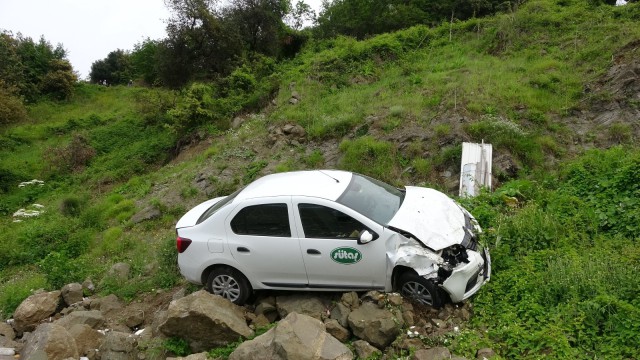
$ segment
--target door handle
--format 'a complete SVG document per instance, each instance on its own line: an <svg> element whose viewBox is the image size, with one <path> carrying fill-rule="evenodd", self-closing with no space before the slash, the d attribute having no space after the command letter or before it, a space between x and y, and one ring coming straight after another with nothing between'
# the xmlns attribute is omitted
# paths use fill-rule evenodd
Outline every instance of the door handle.
<svg viewBox="0 0 640 360"><path fill-rule="evenodd" d="M320 255L321 253L321 252L315 249L308 249L307 252L307 254L316 255Z"/></svg>
<svg viewBox="0 0 640 360"><path fill-rule="evenodd" d="M244 247L237 247L237 251L240 252L244 253L248 253L251 251L248 248Z"/></svg>

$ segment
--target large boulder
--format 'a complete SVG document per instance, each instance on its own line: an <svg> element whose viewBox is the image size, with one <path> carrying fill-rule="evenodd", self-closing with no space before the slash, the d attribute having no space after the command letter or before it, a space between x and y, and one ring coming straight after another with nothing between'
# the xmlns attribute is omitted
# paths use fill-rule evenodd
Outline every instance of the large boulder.
<svg viewBox="0 0 640 360"><path fill-rule="evenodd" d="M289 314L295 312L295 313L307 315L320 320L327 314L327 309L323 302L317 297L300 294L298 295L277 296L276 301L277 310L281 318L285 318Z"/></svg>
<svg viewBox="0 0 640 360"><path fill-rule="evenodd" d="M171 337L179 337L188 341L193 352L200 352L236 341L241 337L247 338L253 336L253 331L247 326L242 308L217 295L213 295L202 290L182 298L171 302L168 309L166 320L159 326L159 330L165 335Z"/></svg>
<svg viewBox="0 0 640 360"><path fill-rule="evenodd" d="M382 356L382 352L378 349L367 342L363 340L357 340L353 342L353 346L358 357L358 358L362 359L377 358Z"/></svg>
<svg viewBox="0 0 640 360"><path fill-rule="evenodd" d="M118 299L116 295L112 294L101 298L94 299L90 304L90 310L99 310L102 314L107 315L111 313L115 310L121 309L123 306L122 302Z"/></svg>
<svg viewBox="0 0 640 360"><path fill-rule="evenodd" d="M60 291L55 291L51 292L45 292L31 295L20 304L14 313L14 321L13 325L15 330L20 334L26 331L33 331L41 321L47 318L54 313L60 304Z"/></svg>
<svg viewBox="0 0 640 360"><path fill-rule="evenodd" d="M41 325L27 338L24 349L21 353L21 359L63 360L70 358L78 359L79 355L74 338L68 333L66 329L55 324L46 323Z"/></svg>
<svg viewBox="0 0 640 360"><path fill-rule="evenodd" d="M434 347L436 348L424 349L420 349L415 352L412 360L446 360L451 359L452 356L448 349L444 347Z"/></svg>
<svg viewBox="0 0 640 360"><path fill-rule="evenodd" d="M102 343L104 336L102 333L85 324L75 324L68 331L70 335L74 338L79 354L91 359L95 358L96 349L99 349Z"/></svg>
<svg viewBox="0 0 640 360"><path fill-rule="evenodd" d="M342 360L353 359L353 354L348 348L326 332L323 322L309 316L295 313L291 313L273 328L266 333L252 340L244 342L229 356L229 360L241 360L245 359L264 360L320 360L329 359Z"/></svg>
<svg viewBox="0 0 640 360"><path fill-rule="evenodd" d="M59 320L55 321L56 324L63 327L68 330L73 326L79 324L83 324L95 329L102 327L105 321L103 316L101 312L97 310L91 310L89 311L75 311L68 314Z"/></svg>
<svg viewBox="0 0 640 360"><path fill-rule="evenodd" d="M64 301L67 306L77 303L83 300L83 288L81 284L77 283L72 283L64 286L61 290L61 294Z"/></svg>
<svg viewBox="0 0 640 360"><path fill-rule="evenodd" d="M354 335L361 339L366 341L380 349L384 349L400 334L403 321L401 314L395 314L388 310L383 308L379 308L377 305L370 302L364 302L361 306L350 313L348 319L349 325Z"/></svg>
<svg viewBox="0 0 640 360"><path fill-rule="evenodd" d="M101 354L101 359L118 360L137 360L138 358L136 349L137 343L135 336L130 334L116 331L111 331L106 333L98 352Z"/></svg>

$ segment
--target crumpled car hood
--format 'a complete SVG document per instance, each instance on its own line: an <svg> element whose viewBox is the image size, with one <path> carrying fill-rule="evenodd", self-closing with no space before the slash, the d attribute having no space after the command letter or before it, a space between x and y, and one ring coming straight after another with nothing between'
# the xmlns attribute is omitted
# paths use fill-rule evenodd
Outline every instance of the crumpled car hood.
<svg viewBox="0 0 640 360"><path fill-rule="evenodd" d="M436 251L443 249L449 246L462 243L468 230L464 229L470 225L464 215L473 219L470 215L445 194L433 189L407 186L405 198L400 208L388 224L388 226L410 233L426 246Z"/></svg>

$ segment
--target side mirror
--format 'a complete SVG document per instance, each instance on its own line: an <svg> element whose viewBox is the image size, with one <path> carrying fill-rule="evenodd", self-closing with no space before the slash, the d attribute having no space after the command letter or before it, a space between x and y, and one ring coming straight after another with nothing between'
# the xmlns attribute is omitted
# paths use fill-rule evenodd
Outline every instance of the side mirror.
<svg viewBox="0 0 640 360"><path fill-rule="evenodd" d="M358 244L366 244L374 240L375 240L375 238L373 234L367 230L364 230L361 234L358 240Z"/></svg>

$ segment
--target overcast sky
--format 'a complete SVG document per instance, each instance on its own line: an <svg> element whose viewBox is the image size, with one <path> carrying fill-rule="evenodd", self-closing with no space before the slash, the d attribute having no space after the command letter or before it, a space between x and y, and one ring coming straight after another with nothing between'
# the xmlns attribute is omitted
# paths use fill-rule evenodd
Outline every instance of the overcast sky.
<svg viewBox="0 0 640 360"><path fill-rule="evenodd" d="M74 68L83 79L89 75L91 65L94 61L106 58L109 52L117 49L132 50L133 45L147 38L160 39L166 36L164 20L170 17L163 0L0 0L0 29L12 31L14 35L19 32L37 41L41 35L55 47L58 43L62 43ZM306 0L317 12L320 7L321 0Z"/></svg>

